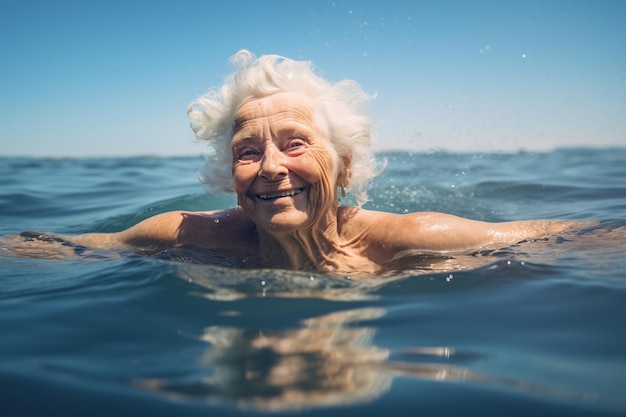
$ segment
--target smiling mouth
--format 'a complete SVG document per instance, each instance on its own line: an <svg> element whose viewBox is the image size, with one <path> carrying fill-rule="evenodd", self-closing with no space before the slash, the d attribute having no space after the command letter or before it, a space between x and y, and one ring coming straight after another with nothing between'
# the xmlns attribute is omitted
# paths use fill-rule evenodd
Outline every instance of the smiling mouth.
<svg viewBox="0 0 626 417"><path fill-rule="evenodd" d="M305 188L301 188L297 189L289 190L273 193L258 194L255 196L259 199L264 200L272 200L283 197L295 196L303 192Z"/></svg>

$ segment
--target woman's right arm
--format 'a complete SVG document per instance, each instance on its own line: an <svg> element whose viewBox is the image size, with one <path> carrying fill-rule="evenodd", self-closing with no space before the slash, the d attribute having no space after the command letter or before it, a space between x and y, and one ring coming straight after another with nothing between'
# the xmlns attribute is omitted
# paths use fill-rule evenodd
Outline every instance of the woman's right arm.
<svg viewBox="0 0 626 417"><path fill-rule="evenodd" d="M174 211L161 214L146 219L135 225L123 231L111 233L89 233L77 235L59 235L59 237L72 243L83 246L96 249L127 249L158 250L174 246L178 243L181 225L182 221L188 213L180 211Z"/></svg>
<svg viewBox="0 0 626 417"><path fill-rule="evenodd" d="M74 235L63 235L28 231L17 235L0 237L0 248L5 255L16 254L29 257L67 257L85 249L122 250L139 250L149 253L153 253L176 247L194 247L200 249L252 247L255 241L254 227L241 208L201 212L174 211L153 216L123 231L111 233L90 233Z"/></svg>
<svg viewBox="0 0 626 417"><path fill-rule="evenodd" d="M173 211L153 216L123 231L110 233L89 233L74 235L66 235L28 231L22 233L18 235L1 237L0 242L5 250L28 256L46 255L47 251L54 252L56 247L59 256L73 254L76 248L113 250L118 249L136 249L148 252L155 252L178 245L186 244L185 240L190 238L183 231L195 228L184 223L191 219L213 215L218 215L218 212L209 212L200 214L180 211ZM203 222L195 221L197 229Z"/></svg>

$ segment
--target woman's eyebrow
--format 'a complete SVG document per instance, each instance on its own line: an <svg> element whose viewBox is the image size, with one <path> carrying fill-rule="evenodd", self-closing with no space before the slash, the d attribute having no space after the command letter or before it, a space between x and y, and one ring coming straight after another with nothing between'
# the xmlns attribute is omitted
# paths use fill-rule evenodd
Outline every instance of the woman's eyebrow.
<svg viewBox="0 0 626 417"><path fill-rule="evenodd" d="M249 120L249 119L244 117L240 117L235 119L234 118L233 127L233 132L236 133L240 131L245 124L245 122Z"/></svg>
<svg viewBox="0 0 626 417"><path fill-rule="evenodd" d="M230 147L232 149L238 148L258 142L258 137L251 132L239 131L234 134L231 140Z"/></svg>
<svg viewBox="0 0 626 417"><path fill-rule="evenodd" d="M287 120L276 124L278 125L276 129L277 132L291 132L296 131L308 133L315 131L315 126L312 126L307 123L304 123L300 121L294 120Z"/></svg>

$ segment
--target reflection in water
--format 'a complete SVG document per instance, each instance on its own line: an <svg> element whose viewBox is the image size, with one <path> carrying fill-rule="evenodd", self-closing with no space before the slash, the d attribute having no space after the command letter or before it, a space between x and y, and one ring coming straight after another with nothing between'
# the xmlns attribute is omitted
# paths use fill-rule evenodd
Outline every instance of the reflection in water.
<svg viewBox="0 0 626 417"><path fill-rule="evenodd" d="M371 344L375 329L368 327L347 327L351 323L378 318L384 313L381 309L371 308L334 313L305 321L300 329L279 331L268 333L244 332L238 329L213 327L207 328L202 338L213 346L203 357L203 362L215 366L215 374L203 382L210 384L226 384L229 389L228 395L241 406L251 406L273 410L356 403L374 398L389 389L392 376L379 373L373 364L382 363L390 353Z"/></svg>
<svg viewBox="0 0 626 417"><path fill-rule="evenodd" d="M199 368L207 372L191 380L147 379L135 381L136 385L153 390L185 397L200 397L211 402L229 402L243 408L255 408L267 410L281 410L356 403L373 399L390 388L392 374L380 372L379 365L389 357L389 351L372 345L375 328L357 325L359 321L376 319L384 314L384 310L377 308L366 308L338 312L304 321L301 328L266 332L245 331L234 327L207 327L199 338L210 345L199 359Z"/></svg>
<svg viewBox="0 0 626 417"><path fill-rule="evenodd" d="M520 381L505 381L487 377L455 365L479 359L480 355L469 354L442 347L408 349L402 352L403 362L390 361L391 350L373 345L375 328L361 323L374 321L386 314L382 308L362 308L337 312L305 320L300 328L262 332L248 331L232 327L208 326L198 338L208 343L208 347L199 358L196 375L187 375L183 378L150 378L135 380L133 385L182 399L199 399L212 403L228 403L238 407L269 411L290 410L361 403L373 400L388 391L394 377L400 375L439 381L467 381L498 384L522 390L560 395L564 394Z"/></svg>

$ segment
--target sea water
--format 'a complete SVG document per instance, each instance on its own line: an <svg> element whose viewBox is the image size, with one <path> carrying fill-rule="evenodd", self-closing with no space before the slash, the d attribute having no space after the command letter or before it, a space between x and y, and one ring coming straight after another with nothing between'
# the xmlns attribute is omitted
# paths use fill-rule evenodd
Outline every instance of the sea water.
<svg viewBox="0 0 626 417"><path fill-rule="evenodd" d="M228 415L281 413L331 416L428 415L625 415L626 403L626 149L566 149L543 153L471 154L390 152L378 156L387 160L387 170L373 181L366 208L394 212L439 211L487 221L545 218L599 222L574 234L521 244L476 256L478 263L452 271L420 271L360 280L314 273L233 268L223 262L200 261L182 256L145 256L135 253L84 252L71 255L16 248L14 235L26 230L64 234L119 231L155 214L172 210L206 210L230 207L237 202L232 195L208 193L195 177L202 158L147 158L57 159L0 158L0 261L0 409L3 416Z"/></svg>

